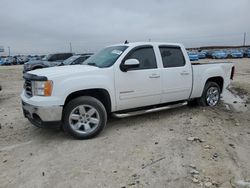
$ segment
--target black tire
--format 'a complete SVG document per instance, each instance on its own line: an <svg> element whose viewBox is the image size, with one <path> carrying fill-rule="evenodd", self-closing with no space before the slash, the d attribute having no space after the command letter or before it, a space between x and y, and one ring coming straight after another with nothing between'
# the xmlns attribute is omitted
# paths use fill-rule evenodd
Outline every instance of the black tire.
<svg viewBox="0 0 250 188"><path fill-rule="evenodd" d="M197 100L198 105L203 106L215 106L219 103L220 99L221 90L218 84L214 82L210 81L206 83L201 97L198 99ZM212 87L213 87L217 88L219 97L218 98L218 102L214 105L210 105L207 101L207 94L208 90Z"/></svg>
<svg viewBox="0 0 250 188"><path fill-rule="evenodd" d="M98 135L103 130L106 125L107 119L107 113L105 108L103 104L97 99L93 97L87 96L83 96L74 99L69 102L64 109L63 118L63 129L68 133L74 137L78 139L89 139L94 137ZM92 107L98 112L99 116L99 122L97 126L92 132L86 133L80 133L73 129L70 124L70 115L74 110L76 108L81 105L88 105Z"/></svg>

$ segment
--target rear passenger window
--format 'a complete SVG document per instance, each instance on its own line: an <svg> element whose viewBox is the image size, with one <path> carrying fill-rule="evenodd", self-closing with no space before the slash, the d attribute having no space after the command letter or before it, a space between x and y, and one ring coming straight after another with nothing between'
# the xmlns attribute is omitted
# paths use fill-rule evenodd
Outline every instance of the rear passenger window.
<svg viewBox="0 0 250 188"><path fill-rule="evenodd" d="M183 55L182 50L181 51L180 47L167 47L161 46L159 47L163 63L164 68L173 67L178 67L185 66L185 59Z"/></svg>
<svg viewBox="0 0 250 188"><path fill-rule="evenodd" d="M127 59L137 59L140 63L139 67L131 70L149 69L153 69L157 68L157 65L154 51L152 47L143 47L132 51L126 58Z"/></svg>

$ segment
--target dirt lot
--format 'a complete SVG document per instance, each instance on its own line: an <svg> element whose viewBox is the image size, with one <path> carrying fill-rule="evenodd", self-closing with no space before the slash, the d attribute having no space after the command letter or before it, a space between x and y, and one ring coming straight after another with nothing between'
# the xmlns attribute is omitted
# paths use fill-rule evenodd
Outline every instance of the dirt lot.
<svg viewBox="0 0 250 188"><path fill-rule="evenodd" d="M0 94L0 187L105 187L151 187L156 188L167 187L171 188L210 187L221 187L225 188L236 187L250 187L250 117L249 102L245 97L242 104L249 109L245 112L239 112L229 108L223 103L214 108L192 107L187 107L125 119L111 119L103 133L95 139L81 141L73 139L61 131L39 129L31 125L22 115L19 95L23 86L21 66L12 66L10 67L0 67L0 84L4 87ZM250 96L250 59L230 60L236 62L236 76L233 82L233 92L243 98L245 94Z"/></svg>

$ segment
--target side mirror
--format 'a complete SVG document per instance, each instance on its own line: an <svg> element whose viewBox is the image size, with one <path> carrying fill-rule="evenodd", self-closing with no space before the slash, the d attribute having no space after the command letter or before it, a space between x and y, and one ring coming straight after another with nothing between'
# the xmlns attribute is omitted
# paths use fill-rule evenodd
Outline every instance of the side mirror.
<svg viewBox="0 0 250 188"><path fill-rule="evenodd" d="M123 72L127 72L127 70L139 67L140 63L137 59L127 59L122 65L121 63L121 67L120 67Z"/></svg>

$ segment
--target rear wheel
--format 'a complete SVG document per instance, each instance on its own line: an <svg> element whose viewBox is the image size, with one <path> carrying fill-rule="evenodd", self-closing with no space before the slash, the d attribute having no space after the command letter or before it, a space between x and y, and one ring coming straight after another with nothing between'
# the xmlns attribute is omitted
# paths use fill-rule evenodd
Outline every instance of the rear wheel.
<svg viewBox="0 0 250 188"><path fill-rule="evenodd" d="M67 104L64 110L63 125L64 130L76 138L81 139L86 139L94 137L98 135L104 128L106 124L107 120L107 114L104 106L100 101L93 97L87 96L82 96L84 97L79 97L75 99L74 99Z"/></svg>
<svg viewBox="0 0 250 188"><path fill-rule="evenodd" d="M204 106L215 106L219 103L220 99L220 96L221 92L220 88L218 84L214 82L207 82L204 88L203 95L202 93L201 99L200 97L197 101L199 105Z"/></svg>

